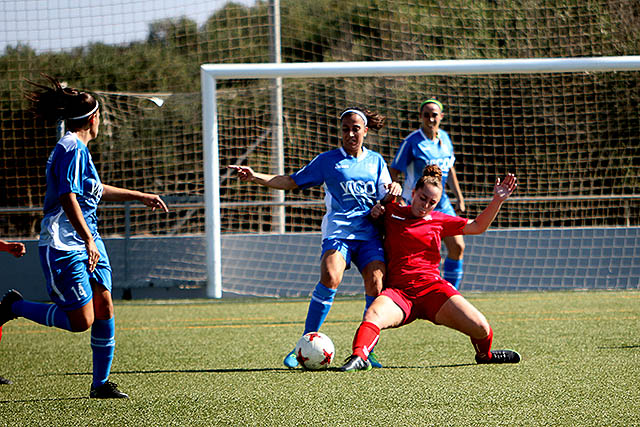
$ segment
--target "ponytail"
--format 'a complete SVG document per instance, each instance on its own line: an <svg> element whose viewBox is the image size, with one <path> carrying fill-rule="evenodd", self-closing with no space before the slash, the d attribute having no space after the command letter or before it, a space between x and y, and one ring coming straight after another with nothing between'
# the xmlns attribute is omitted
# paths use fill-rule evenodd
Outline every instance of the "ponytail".
<svg viewBox="0 0 640 427"><path fill-rule="evenodd" d="M72 88L64 86L61 82L54 78L45 74L41 74L49 81L50 85L45 85L27 80L28 83L38 89L28 93L26 97L31 103L30 111L37 117L41 118L48 121L67 120L69 129L79 129L86 128L92 115L96 112L99 106L98 102L91 94Z"/></svg>

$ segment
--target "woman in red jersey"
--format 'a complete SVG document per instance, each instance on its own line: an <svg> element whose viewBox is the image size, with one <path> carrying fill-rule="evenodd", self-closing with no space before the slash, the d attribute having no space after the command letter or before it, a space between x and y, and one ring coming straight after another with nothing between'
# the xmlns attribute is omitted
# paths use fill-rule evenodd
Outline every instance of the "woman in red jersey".
<svg viewBox="0 0 640 427"><path fill-rule="evenodd" d="M24 244L20 242L11 242L0 240L0 252L6 252L11 254L17 258L22 257L26 253L26 249ZM0 384L10 384L13 383L9 380L0 376ZM0 342L2 338L2 325L0 325Z"/></svg>
<svg viewBox="0 0 640 427"><path fill-rule="evenodd" d="M417 319L423 319L455 329L469 336L476 352L476 363L519 363L520 355L512 350L491 350L493 332L484 315L471 304L448 282L441 278L439 271L441 241L443 237L470 234L480 234L486 231L495 218L502 204L513 192L517 186L515 176L509 173L502 182L498 179L495 184L493 199L480 215L473 221L444 214L434 210L442 194L442 173L437 165L429 165L424 170L423 175L417 182L413 191L411 205L405 207L393 202L385 206L378 203L372 208L371 215L374 220L383 220L385 232L385 251L387 259L387 279L385 288L368 309L354 338L352 353L340 371L371 370L368 354L378 341L381 330L406 325Z"/></svg>

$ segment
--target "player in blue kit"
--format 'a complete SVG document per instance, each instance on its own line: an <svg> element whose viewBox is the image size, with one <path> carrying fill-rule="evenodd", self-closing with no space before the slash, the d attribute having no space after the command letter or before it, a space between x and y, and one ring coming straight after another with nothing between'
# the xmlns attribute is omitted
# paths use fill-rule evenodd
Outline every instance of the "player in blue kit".
<svg viewBox="0 0 640 427"><path fill-rule="evenodd" d="M18 291L10 290L0 302L0 326L12 319L23 317L43 325L55 327L73 332L80 332L91 329L91 346L93 357L93 380L90 392L90 398L128 398L118 387L108 380L115 348L114 308L111 295L112 285L111 267L105 247L98 231L97 207L100 201L139 201L153 209L159 208L168 213L167 207L159 196L110 186L101 182L87 146L98 134L100 119L99 103L91 94L62 86L57 80L47 76L52 86L31 83L39 89L29 95L35 115L48 120L64 119L68 132L58 141L47 162L46 171L47 186L39 245L41 264L47 283L47 289L53 304L26 301Z"/></svg>
<svg viewBox="0 0 640 427"><path fill-rule="evenodd" d="M450 188L455 194L457 201L457 210L461 213L466 212L464 200L454 168L455 158L453 145L449 136L446 131L440 129L440 124L444 116L442 103L434 99L429 99L421 103L419 111L422 124L420 128L414 131L404 139L390 167L390 171L393 181L397 180L400 171L405 175L403 198L406 203L410 203L412 190L417 182L421 177L425 166L432 164L438 165L442 171L443 189L448 182ZM447 249L447 256L444 262L442 277L458 289L462 281L463 273L463 257L465 245L462 235L444 237L443 241ZM435 210L455 217L456 213L447 194L443 190L441 199Z"/></svg>
<svg viewBox="0 0 640 427"><path fill-rule="evenodd" d="M352 108L344 111L340 114L342 141L342 147L320 154L304 167L291 175L271 175L254 172L250 167L231 165L242 181L248 181L272 188L286 190L324 185L326 212L322 222L322 247L320 280L313 291L309 306L303 334L319 330L330 309L345 270L354 262L364 278L366 306L365 311L382 289L385 270L385 259L380 234L368 218L369 211L378 200L394 198L402 193L400 185L392 182L386 163L381 155L365 148L363 144L369 129L380 130L384 125L385 116L367 110ZM293 351L284 358L285 367L294 368L299 366ZM377 361L371 360L376 366L380 366Z"/></svg>

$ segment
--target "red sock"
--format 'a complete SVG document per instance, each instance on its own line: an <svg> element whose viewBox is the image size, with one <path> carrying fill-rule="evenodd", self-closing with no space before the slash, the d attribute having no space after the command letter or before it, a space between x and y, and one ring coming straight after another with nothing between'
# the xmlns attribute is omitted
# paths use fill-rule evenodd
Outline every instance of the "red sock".
<svg viewBox="0 0 640 427"><path fill-rule="evenodd" d="M491 347L493 335L493 331L490 327L489 335L485 338L481 339L477 339L471 338L471 341L477 354L482 358L491 359L492 356L490 352Z"/></svg>
<svg viewBox="0 0 640 427"><path fill-rule="evenodd" d="M370 352L378 341L380 334L380 329L374 323L364 321L366 322L362 322L356 333L352 346L353 354L358 356L366 360Z"/></svg>

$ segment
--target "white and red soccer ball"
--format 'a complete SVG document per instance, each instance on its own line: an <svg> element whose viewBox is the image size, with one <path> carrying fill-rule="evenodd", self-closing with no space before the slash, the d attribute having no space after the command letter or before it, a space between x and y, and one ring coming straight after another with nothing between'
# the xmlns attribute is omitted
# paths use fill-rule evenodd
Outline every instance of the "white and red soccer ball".
<svg viewBox="0 0 640 427"><path fill-rule="evenodd" d="M320 332L311 332L302 336L297 343L295 349L296 358L301 367L308 370L322 370L327 368L331 363L335 355L335 348L331 339L326 335Z"/></svg>

